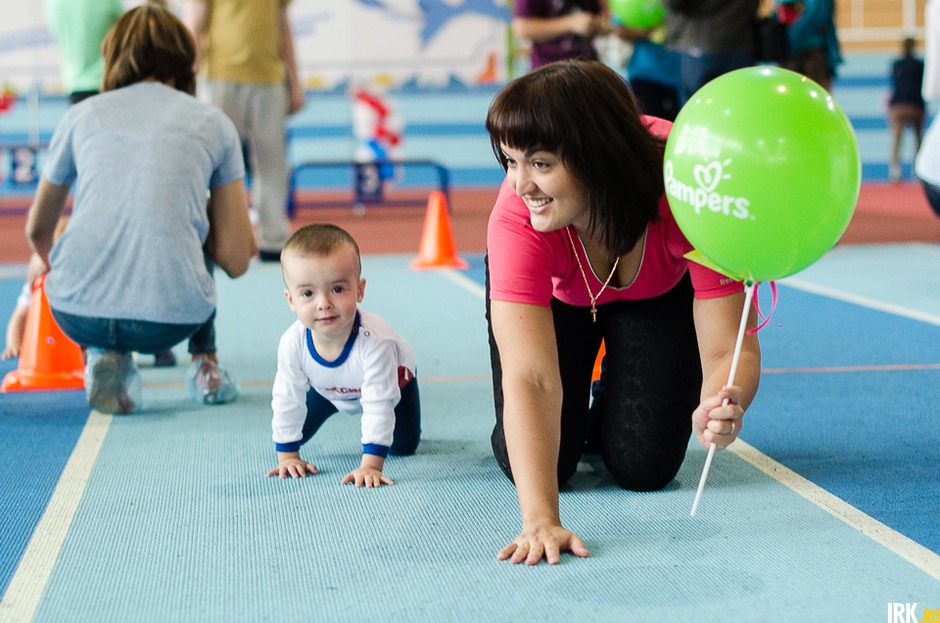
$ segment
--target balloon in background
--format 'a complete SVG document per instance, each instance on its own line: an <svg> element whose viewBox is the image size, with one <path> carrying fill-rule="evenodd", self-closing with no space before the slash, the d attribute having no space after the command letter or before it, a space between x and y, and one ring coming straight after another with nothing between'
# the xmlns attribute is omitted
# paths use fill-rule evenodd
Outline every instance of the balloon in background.
<svg viewBox="0 0 940 623"><path fill-rule="evenodd" d="M610 11L619 23L625 26L641 29L651 29L659 26L665 21L665 10L661 0L610 0L609 5Z"/></svg>
<svg viewBox="0 0 940 623"><path fill-rule="evenodd" d="M725 74L704 85L679 112L667 141L664 157L664 177L669 205L681 230L707 263L740 281L770 281L796 273L816 261L838 241L851 219L859 193L861 170L855 134L845 114L821 86L797 73L774 67L750 67Z"/></svg>

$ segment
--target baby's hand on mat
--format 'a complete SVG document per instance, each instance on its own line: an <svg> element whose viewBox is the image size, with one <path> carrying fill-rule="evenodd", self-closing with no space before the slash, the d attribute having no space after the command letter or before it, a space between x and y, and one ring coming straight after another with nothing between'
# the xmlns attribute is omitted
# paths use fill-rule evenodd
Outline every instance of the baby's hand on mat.
<svg viewBox="0 0 940 623"><path fill-rule="evenodd" d="M382 474L381 470L367 466L360 466L349 473L342 479L342 484L354 483L356 487L375 488L380 487L383 483L387 485L393 485L394 481Z"/></svg>
<svg viewBox="0 0 940 623"><path fill-rule="evenodd" d="M280 460L278 466L267 473L267 478L276 475L283 479L289 476L292 478L304 478L308 473L314 475L318 473L316 466L303 460L298 457L293 457Z"/></svg>

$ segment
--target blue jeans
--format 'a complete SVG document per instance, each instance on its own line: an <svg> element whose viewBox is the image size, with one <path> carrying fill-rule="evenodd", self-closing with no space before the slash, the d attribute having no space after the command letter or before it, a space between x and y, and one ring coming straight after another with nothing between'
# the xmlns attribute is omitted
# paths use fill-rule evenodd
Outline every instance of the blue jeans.
<svg viewBox="0 0 940 623"><path fill-rule="evenodd" d="M93 347L122 352L136 352L146 354L157 353L168 350L189 337L188 352L193 355L210 355L216 353L216 338L214 327L215 309L202 324L176 324L124 319L101 318L75 315L58 311L52 308L52 315L67 336L84 348ZM215 264L208 255L204 255L205 264L210 275L214 273Z"/></svg>
<svg viewBox="0 0 940 623"><path fill-rule="evenodd" d="M66 313L52 309L53 317L67 336L84 348L93 347L122 352L134 351L147 354L165 351L189 337L189 353L194 354L212 354L216 352L214 324L215 310L203 324L183 324L161 323L135 320L85 317Z"/></svg>
<svg viewBox="0 0 940 623"><path fill-rule="evenodd" d="M748 67L754 64L753 54L746 52L731 52L721 53L700 52L691 53L683 50L680 54L680 72L679 105L682 106L692 97L694 93L707 83L724 74L740 68Z"/></svg>
<svg viewBox="0 0 940 623"><path fill-rule="evenodd" d="M420 402L417 378L414 378L401 388L401 397L395 409L395 425L390 454L399 456L415 454L420 440ZM329 401L313 389L309 389L306 400L307 410L307 415L302 431L301 445L305 443L311 439L327 419L337 412L336 407Z"/></svg>

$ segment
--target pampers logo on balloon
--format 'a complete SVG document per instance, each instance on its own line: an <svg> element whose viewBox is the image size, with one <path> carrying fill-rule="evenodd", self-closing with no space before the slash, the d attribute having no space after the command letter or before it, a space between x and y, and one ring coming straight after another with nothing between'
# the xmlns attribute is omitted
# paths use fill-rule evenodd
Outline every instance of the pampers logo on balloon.
<svg viewBox="0 0 940 623"><path fill-rule="evenodd" d="M680 229L697 253L726 275L742 281L770 281L786 277L808 266L833 247L847 227L860 191L861 169L853 128L840 108L819 85L797 73L776 67L758 66L728 72L704 85L680 110L668 136L663 154L663 176L670 208Z"/></svg>
<svg viewBox="0 0 940 623"><path fill-rule="evenodd" d="M701 164L693 166L693 175L696 187L676 179L672 161L666 161L664 171L666 193L676 199L692 206L696 214L701 214L702 208L707 208L710 212L728 215L740 219L755 219L749 210L750 202L746 197L717 193L718 186L723 179L731 179L731 175L725 172L725 167L731 164L731 159L722 160L714 160L706 164Z"/></svg>

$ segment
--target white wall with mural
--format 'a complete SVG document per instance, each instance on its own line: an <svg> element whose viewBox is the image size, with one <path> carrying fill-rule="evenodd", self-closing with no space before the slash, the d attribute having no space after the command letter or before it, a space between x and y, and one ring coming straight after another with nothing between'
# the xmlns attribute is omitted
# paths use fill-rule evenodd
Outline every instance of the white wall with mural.
<svg viewBox="0 0 940 623"><path fill-rule="evenodd" d="M330 89L351 82L378 82L386 86L407 84L434 86L457 82L468 84L499 81L506 78L508 0L294 0L289 9L302 74L309 88ZM37 88L44 92L60 92L59 68L55 44L46 27L42 0L0 0L0 86L20 93ZM182 0L170 0L170 6L180 15ZM127 8L140 4L140 0L126 0Z"/></svg>

